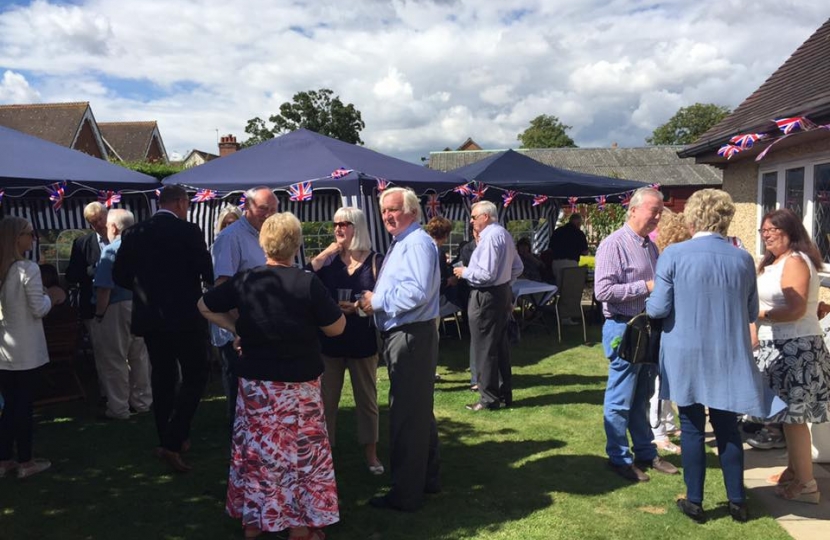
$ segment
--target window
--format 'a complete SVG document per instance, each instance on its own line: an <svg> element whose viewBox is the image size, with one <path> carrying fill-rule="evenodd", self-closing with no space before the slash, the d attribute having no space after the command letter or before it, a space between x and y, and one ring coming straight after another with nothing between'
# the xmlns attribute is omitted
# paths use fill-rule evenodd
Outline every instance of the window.
<svg viewBox="0 0 830 540"><path fill-rule="evenodd" d="M785 207L793 211L800 218L804 218L804 167L791 169L786 170L785 190L786 194Z"/></svg>
<svg viewBox="0 0 830 540"><path fill-rule="evenodd" d="M815 165L813 176L814 180L813 213L813 237L826 263L830 262L830 163Z"/></svg>
<svg viewBox="0 0 830 540"><path fill-rule="evenodd" d="M776 209L777 205L777 172L770 172L772 173L767 173L762 176L762 216Z"/></svg>
<svg viewBox="0 0 830 540"><path fill-rule="evenodd" d="M64 274L70 258L72 245L74 240L89 233L89 230L44 230L42 229L37 231L38 237L38 263L47 264L52 264L57 268L60 275Z"/></svg>

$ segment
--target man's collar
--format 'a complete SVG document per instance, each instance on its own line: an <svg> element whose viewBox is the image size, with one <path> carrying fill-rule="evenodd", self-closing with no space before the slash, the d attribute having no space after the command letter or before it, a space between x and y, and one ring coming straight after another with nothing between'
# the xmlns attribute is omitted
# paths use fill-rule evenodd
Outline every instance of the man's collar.
<svg viewBox="0 0 830 540"><path fill-rule="evenodd" d="M156 211L155 215L169 214L177 219L179 219L177 215L173 212L170 210L163 208L161 208Z"/></svg>
<svg viewBox="0 0 830 540"><path fill-rule="evenodd" d="M644 247L648 246L648 244L652 243L648 235L644 236L641 236L634 231L626 221L623 227L624 233L628 235L633 239L639 243Z"/></svg>
<svg viewBox="0 0 830 540"><path fill-rule="evenodd" d="M242 215L238 221L243 223L240 226L244 227L250 232L258 236L259 235L259 231L257 231L251 223L247 220L246 216Z"/></svg>
<svg viewBox="0 0 830 540"><path fill-rule="evenodd" d="M412 232L420 228L420 224L416 221L415 221L398 235L392 237L396 242L400 242L405 238Z"/></svg>

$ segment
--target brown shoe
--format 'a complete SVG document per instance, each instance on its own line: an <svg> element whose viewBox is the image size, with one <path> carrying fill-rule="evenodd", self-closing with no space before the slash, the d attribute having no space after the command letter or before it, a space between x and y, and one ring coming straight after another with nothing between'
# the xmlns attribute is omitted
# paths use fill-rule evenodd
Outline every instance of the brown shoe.
<svg viewBox="0 0 830 540"><path fill-rule="evenodd" d="M646 482L650 480L650 477L636 466L631 464L617 465L614 464L609 461L607 465L611 470L625 479L634 482Z"/></svg>
<svg viewBox="0 0 830 540"><path fill-rule="evenodd" d="M676 466L657 455L651 462L647 462L639 461L635 464L641 468L651 468L659 472L666 474L678 474L679 471Z"/></svg>
<svg viewBox="0 0 830 540"><path fill-rule="evenodd" d="M192 470L192 467L186 464L182 459L180 453L171 451L166 449L162 449L160 457L169 464L174 471L181 473L186 473Z"/></svg>

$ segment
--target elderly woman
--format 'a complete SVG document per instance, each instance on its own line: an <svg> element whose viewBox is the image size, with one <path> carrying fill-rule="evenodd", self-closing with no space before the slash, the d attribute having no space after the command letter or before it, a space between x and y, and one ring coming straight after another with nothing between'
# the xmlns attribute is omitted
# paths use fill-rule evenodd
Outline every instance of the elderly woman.
<svg viewBox="0 0 830 540"><path fill-rule="evenodd" d="M357 414L358 443L362 445L369 473L376 475L383 474L384 468L377 455L377 444L379 437L379 420L376 377L378 358L376 330L370 317L359 316L354 306L354 298L365 290L373 290L383 257L373 251L365 215L359 208L342 207L334 215L335 241L311 261L311 267L326 287L331 297L338 300L339 305L346 317L346 328L341 336L323 338L322 348L325 370L321 379L326 421L330 444L334 447L336 436L336 422L345 372L349 371Z"/></svg>
<svg viewBox="0 0 830 540"><path fill-rule="evenodd" d="M685 206L684 217L693 239L667 247L658 260L654 288L645 306L649 317L664 319L660 354L661 398L677 402L681 424L682 461L687 495L676 502L680 510L694 521L704 522L705 515L702 505L706 464L705 439L706 407L714 431L729 504L729 513L735 521L747 521L747 510L743 479L743 451L736 412L763 416L781 409L784 405L778 400L773 411L773 397L765 388L753 358L749 327L758 315L758 300L753 259L747 252L734 248L724 237L736 209L729 195L722 190L706 189L694 193Z"/></svg>
<svg viewBox="0 0 830 540"><path fill-rule="evenodd" d="M33 249L35 233L29 221L18 217L6 217L0 221L0 328L0 391L6 401L0 417L0 478L16 471L18 478L26 478L47 469L52 465L47 459L33 459L33 405L38 368L49 362L47 347L42 321L53 305L62 302L65 296L47 292L43 286L39 266L24 257L24 253ZM17 462L13 458L15 445L17 452Z"/></svg>
<svg viewBox="0 0 830 540"><path fill-rule="evenodd" d="M215 222L214 232L216 236L225 228L239 219L242 215L242 211L236 206L228 205L221 210Z"/></svg>
<svg viewBox="0 0 830 540"><path fill-rule="evenodd" d="M820 496L813 474L811 455L811 437L807 422L820 423L830 421L830 361L817 316L818 307L819 279L816 269L822 265L822 258L798 217L786 208L765 214L760 232L766 251L759 265L757 283L760 299L757 335L760 347L758 363L771 387L787 404L787 409L771 418L771 422L782 422L788 451L788 467L770 479L777 484L776 495L784 499L818 504Z"/></svg>
<svg viewBox="0 0 830 540"><path fill-rule="evenodd" d="M332 458L325 426L319 379L323 372L318 329L328 336L339 336L345 328L345 317L316 275L291 266L302 241L300 221L290 213L274 214L263 223L259 241L266 255L266 265L242 272L205 294L198 304L201 312L210 321L234 333L242 350L237 371L239 382L226 507L228 514L242 520L246 538L258 537L263 531L289 530L289 538L318 540L324 537L317 529L339 521L337 494ZM232 310L238 310L238 319L230 314Z"/></svg>

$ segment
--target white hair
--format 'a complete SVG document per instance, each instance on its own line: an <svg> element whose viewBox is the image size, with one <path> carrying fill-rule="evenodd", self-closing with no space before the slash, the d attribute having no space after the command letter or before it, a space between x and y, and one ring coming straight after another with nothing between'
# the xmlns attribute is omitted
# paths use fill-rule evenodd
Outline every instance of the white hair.
<svg viewBox="0 0 830 540"><path fill-rule="evenodd" d="M379 197L379 201L382 207L385 197L394 193L401 193L403 198L403 209L405 213L414 214L416 223L421 220L421 213L420 200L413 190L406 188L395 187L384 190Z"/></svg>
<svg viewBox="0 0 830 540"><path fill-rule="evenodd" d="M133 213L125 209L111 209L107 215L107 225L113 224L117 227L119 234L135 223L135 219Z"/></svg>
<svg viewBox="0 0 830 540"><path fill-rule="evenodd" d="M482 213L488 215L491 221L498 221L498 212L497 208L493 202L484 200L476 203L471 206L471 211L478 209Z"/></svg>
<svg viewBox="0 0 830 540"><path fill-rule="evenodd" d="M633 209L643 204L644 200L649 197L655 198L663 202L663 194L656 189L649 187L637 189L631 197L627 214L627 217L631 217Z"/></svg>
<svg viewBox="0 0 830 540"><path fill-rule="evenodd" d="M354 230L354 235L349 249L353 251L367 251L372 249L372 243L364 212L358 208L350 207L341 207L334 215L334 222L347 221L353 224Z"/></svg>

